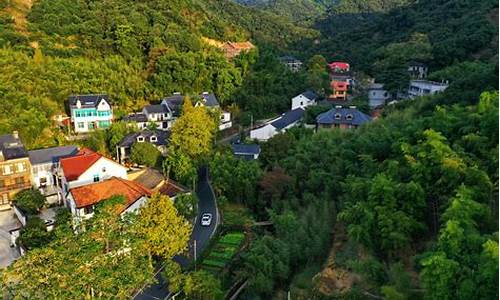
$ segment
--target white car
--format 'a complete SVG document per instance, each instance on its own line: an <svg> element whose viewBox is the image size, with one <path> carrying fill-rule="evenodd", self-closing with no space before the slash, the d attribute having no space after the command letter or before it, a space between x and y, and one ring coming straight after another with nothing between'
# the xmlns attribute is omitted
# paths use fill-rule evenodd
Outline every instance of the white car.
<svg viewBox="0 0 500 300"><path fill-rule="evenodd" d="M204 226L210 226L212 218L212 214L208 213L204 213L201 218L201 225Z"/></svg>

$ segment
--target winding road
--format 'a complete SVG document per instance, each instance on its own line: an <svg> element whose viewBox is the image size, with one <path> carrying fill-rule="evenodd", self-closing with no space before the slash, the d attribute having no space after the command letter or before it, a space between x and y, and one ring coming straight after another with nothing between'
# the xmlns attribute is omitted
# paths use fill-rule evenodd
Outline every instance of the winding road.
<svg viewBox="0 0 500 300"><path fill-rule="evenodd" d="M198 198L198 215L196 218L189 244L189 250L187 255L177 256L173 259L180 264L182 268L186 268L191 262L195 254L194 247L196 244L196 253L197 257L201 254L208 244L211 238L214 234L219 224L219 216L215 196L209 181L207 168L201 168L199 176L199 182L196 191ZM167 299L170 295L167 284L166 283L161 276L162 267L156 275L157 283L144 289L132 299L137 300L150 300ZM211 226L201 226L200 219L202 214L207 212L213 215Z"/></svg>

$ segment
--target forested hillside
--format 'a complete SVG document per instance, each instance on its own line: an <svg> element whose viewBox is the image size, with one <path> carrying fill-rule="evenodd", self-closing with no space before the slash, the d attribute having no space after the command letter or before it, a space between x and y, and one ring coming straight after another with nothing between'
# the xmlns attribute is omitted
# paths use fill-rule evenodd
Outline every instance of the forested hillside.
<svg viewBox="0 0 500 300"><path fill-rule="evenodd" d="M232 94L240 87L247 76L256 57L256 53L230 61L225 58L223 52L210 44L208 40L220 42L250 40L258 46L271 47L283 47L306 36L312 37L315 31L294 26L283 19L227 1L166 1L154 0L138 2L134 1L97 1L41 0L35 2L0 0L0 95L4 100L0 105L0 132L19 130L28 148L61 143L60 133L52 126L51 117L58 112L64 112L67 107L65 102L70 94L95 93L109 93L118 116L141 107L146 103L157 101L173 92L179 92L196 94L205 91L215 92L224 107L233 102Z"/></svg>

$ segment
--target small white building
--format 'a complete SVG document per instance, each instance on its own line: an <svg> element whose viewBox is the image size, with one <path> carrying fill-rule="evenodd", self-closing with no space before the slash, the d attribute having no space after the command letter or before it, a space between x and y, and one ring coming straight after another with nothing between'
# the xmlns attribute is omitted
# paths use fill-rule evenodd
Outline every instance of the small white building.
<svg viewBox="0 0 500 300"><path fill-rule="evenodd" d="M39 189L42 194L46 197L48 203L56 203L62 200L61 180L58 175L59 163L60 159L74 156L78 154L78 148L75 146L62 146L60 147L54 147L28 151L29 156L32 168L32 181L34 188Z"/></svg>
<svg viewBox="0 0 500 300"><path fill-rule="evenodd" d="M68 206L74 218L75 224L79 224L80 221L90 218L94 215L94 209L97 204L114 196L124 196L123 208L121 210L121 214L132 213L136 212L139 208L145 205L152 192L147 188L133 181L117 177L112 177L104 181L82 186L71 188L67 200Z"/></svg>
<svg viewBox="0 0 500 300"><path fill-rule="evenodd" d="M275 135L279 133L284 132L290 128L297 125L304 115L305 111L301 108L296 108L285 113L281 116L255 129L250 131L250 138L262 141L266 141Z"/></svg>
<svg viewBox="0 0 500 300"><path fill-rule="evenodd" d="M388 91L384 89L384 85L379 83L374 83L369 86L368 91L369 107L373 108L385 105L386 101L391 97L389 92Z"/></svg>
<svg viewBox="0 0 500 300"><path fill-rule="evenodd" d="M82 149L78 155L71 157L60 159L60 173L62 181L63 197L65 200L70 189L81 186L103 181L112 177L127 179L127 169L123 166L89 149ZM66 205L68 204L66 200Z"/></svg>
<svg viewBox="0 0 500 300"><path fill-rule="evenodd" d="M78 133L83 133L102 128L103 129L110 127L113 119L113 111L107 95L76 95L68 97L71 116L71 121L74 127L74 131Z"/></svg>
<svg viewBox="0 0 500 300"><path fill-rule="evenodd" d="M315 105L318 98L318 96L314 92L309 90L293 98L292 97L291 106L291 110L293 110L297 108L304 108L311 105Z"/></svg>
<svg viewBox="0 0 500 300"><path fill-rule="evenodd" d="M413 62L409 64L408 68L408 72L411 77L412 78L419 79L423 79L427 77L428 69L427 65L422 63L417 62Z"/></svg>
<svg viewBox="0 0 500 300"><path fill-rule="evenodd" d="M445 82L436 82L425 80L411 80L410 85L408 90L408 94L409 98L413 98L421 96L433 95L440 92L445 91L448 86L448 82L444 83Z"/></svg>

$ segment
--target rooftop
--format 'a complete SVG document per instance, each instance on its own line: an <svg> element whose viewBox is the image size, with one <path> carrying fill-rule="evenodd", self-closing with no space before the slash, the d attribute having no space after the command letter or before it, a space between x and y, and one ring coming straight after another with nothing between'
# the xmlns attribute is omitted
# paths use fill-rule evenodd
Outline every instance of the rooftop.
<svg viewBox="0 0 500 300"><path fill-rule="evenodd" d="M0 150L2 153L5 160L21 158L28 157L28 153L25 148L18 136L17 133L12 134L0 135Z"/></svg>
<svg viewBox="0 0 500 300"><path fill-rule="evenodd" d="M231 144L234 155L255 155L260 153L261 152L260 145L256 144Z"/></svg>
<svg viewBox="0 0 500 300"><path fill-rule="evenodd" d="M281 117L272 122L271 121L271 125L278 129L282 129L296 122L302 118L304 114L305 111L301 108L296 108L296 109L285 112Z"/></svg>
<svg viewBox="0 0 500 300"><path fill-rule="evenodd" d="M316 120L318 124L339 124L354 125L358 126L363 124L372 120L371 117L361 112L355 108L349 107L351 108L345 108L335 107L326 112L323 113L317 116Z"/></svg>
<svg viewBox="0 0 500 300"><path fill-rule="evenodd" d="M86 95L72 95L68 97L68 99L70 106L75 106L77 105L77 101L80 100L82 107L81 105L82 108L89 107L96 107L102 99L107 100L105 101L109 102L108 95L104 94L88 94Z"/></svg>
<svg viewBox="0 0 500 300"><path fill-rule="evenodd" d="M157 105L148 105L144 107L144 109L148 114L153 113L167 113L169 112L167 107L165 105L159 104L155 104Z"/></svg>
<svg viewBox="0 0 500 300"><path fill-rule="evenodd" d="M85 148L81 150L75 156L63 158L60 159L60 163L63 171L67 181L72 181L78 179L80 175L84 173L88 169L103 156L89 149Z"/></svg>
<svg viewBox="0 0 500 300"><path fill-rule="evenodd" d="M126 209L136 201L144 196L149 197L152 191L135 182L116 177L109 178L111 179L100 182L74 188L70 190L77 208L80 208L96 204L113 196L121 195L125 197L125 204L122 211Z"/></svg>
<svg viewBox="0 0 500 300"><path fill-rule="evenodd" d="M123 121L130 122L148 122L147 116L145 114L141 113L134 113L136 114L131 114L122 118Z"/></svg>
<svg viewBox="0 0 500 300"><path fill-rule="evenodd" d="M315 100L319 97L318 96L315 92L311 90L308 90L304 92L303 91L302 95L310 100Z"/></svg>
<svg viewBox="0 0 500 300"><path fill-rule="evenodd" d="M139 132L133 133L127 135L122 139L118 145L120 147L130 147L136 142L138 142L138 137L143 137L145 142L151 143L155 145L166 145L170 136L170 132L159 130L152 130L146 129ZM151 141L151 137L156 137L156 141L154 142Z"/></svg>
<svg viewBox="0 0 500 300"><path fill-rule="evenodd" d="M166 195L172 198L178 195L179 194L188 192L188 189L176 182L170 179L167 179L158 190L161 194Z"/></svg>
<svg viewBox="0 0 500 300"><path fill-rule="evenodd" d="M69 145L71 146L66 146L54 147L42 149L28 151L30 161L32 165L50 163L57 163L62 158L73 156L79 153L77 146Z"/></svg>
<svg viewBox="0 0 500 300"><path fill-rule="evenodd" d="M210 107L214 107L219 106L219 103L216 97L213 93L203 92L200 96L203 102L202 102L204 106Z"/></svg>

